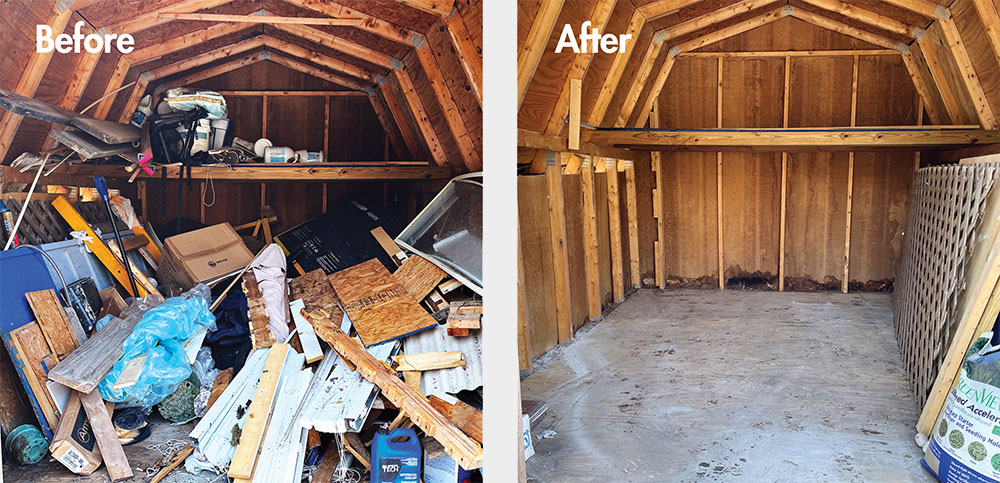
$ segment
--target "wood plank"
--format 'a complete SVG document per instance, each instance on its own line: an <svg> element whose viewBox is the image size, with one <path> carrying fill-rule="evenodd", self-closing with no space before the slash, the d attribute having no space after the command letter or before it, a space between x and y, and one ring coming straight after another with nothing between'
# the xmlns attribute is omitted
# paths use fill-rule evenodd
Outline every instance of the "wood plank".
<svg viewBox="0 0 1000 483"><path fill-rule="evenodd" d="M427 371L452 368L466 365L462 351L452 351L450 352L430 352L424 353L404 354L393 356L393 359L398 365L396 369L398 372L417 371Z"/></svg>
<svg viewBox="0 0 1000 483"><path fill-rule="evenodd" d="M206 407L206 411L211 408L214 403L218 400L229 385L232 380L234 371L233 368L227 368L218 374L213 384L208 402Z"/></svg>
<svg viewBox="0 0 1000 483"><path fill-rule="evenodd" d="M723 57L727 58L740 57L748 58L785 57L828 57L851 56L857 55L864 56L895 56L900 55L900 51L895 49L844 49L842 50L795 50L785 51L781 50L767 51L739 51L735 52L729 51L684 52L677 55L680 58L688 58Z"/></svg>
<svg viewBox="0 0 1000 483"><path fill-rule="evenodd" d="M399 282L414 299L421 300L425 298L447 275L444 271L426 259L418 255L412 255L406 259L398 269L393 273L393 277Z"/></svg>
<svg viewBox="0 0 1000 483"><path fill-rule="evenodd" d="M572 150L578 150L580 146L580 110L582 82L580 79L570 79L569 84L569 123L568 148Z"/></svg>
<svg viewBox="0 0 1000 483"><path fill-rule="evenodd" d="M428 116L409 76L404 70L393 71L405 98L417 122L419 128L422 134L426 145L436 165L441 167L449 165L447 156L434 130L433 125Z"/></svg>
<svg viewBox="0 0 1000 483"><path fill-rule="evenodd" d="M377 259L373 259L329 275L329 279L354 327L362 341L368 346L376 345L403 337L435 326L436 322L396 280Z"/></svg>
<svg viewBox="0 0 1000 483"><path fill-rule="evenodd" d="M612 278L614 301L620 304L624 299L624 295L623 252L621 236L620 203L619 177L614 159L604 158L607 175L607 189L610 237L610 244L612 264Z"/></svg>
<svg viewBox="0 0 1000 483"><path fill-rule="evenodd" d="M533 77L550 38L554 27L564 4L564 0L542 0L538 12L533 21L522 49L518 54L517 78L518 94L518 110L521 105L528 87Z"/></svg>
<svg viewBox="0 0 1000 483"><path fill-rule="evenodd" d="M594 105L587 119L587 124L597 125L602 122L614 94L617 90L623 74L631 57L632 48L628 50L631 52L627 55L616 55L608 72L604 79ZM645 18L637 8L632 14L628 26L623 35L631 35L633 39L637 38L645 22Z"/></svg>
<svg viewBox="0 0 1000 483"><path fill-rule="evenodd" d="M761 7L774 3L774 0L745 0L738 3L725 6L716 10L671 26L657 32L662 32L666 35L665 40L669 40L683 36L710 26L714 26L737 16Z"/></svg>
<svg viewBox="0 0 1000 483"><path fill-rule="evenodd" d="M928 33L926 33L918 38L918 44L925 60L933 81L944 103L948 115L952 122L962 122L964 118L961 104L947 75L942 64L943 60L940 57L934 44L934 38Z"/></svg>
<svg viewBox="0 0 1000 483"><path fill-rule="evenodd" d="M866 42L890 49L897 48L898 43L886 38L858 28L806 10L795 8L791 14L794 17L825 29L829 30L862 40Z"/></svg>
<svg viewBox="0 0 1000 483"><path fill-rule="evenodd" d="M620 149L604 145L581 142L579 150L568 150L568 138L564 137L547 135L523 129L518 129L518 147L536 149L545 151L570 152L577 155L599 157L612 157L620 159L633 159L637 157L636 153L625 149Z"/></svg>
<svg viewBox="0 0 1000 483"><path fill-rule="evenodd" d="M220 14L190 13L178 13L164 12L157 15L158 20L163 21L178 20L215 22L232 22L256 24L289 24L314 25L357 27L361 24L361 19L314 17L286 17L267 15L242 15Z"/></svg>
<svg viewBox="0 0 1000 483"><path fill-rule="evenodd" d="M601 308L599 258L598 253L597 214L594 175L590 157L586 156L581 167L581 186L583 201L583 212L584 246L586 266L588 314L591 321L599 320L602 314Z"/></svg>
<svg viewBox="0 0 1000 483"><path fill-rule="evenodd" d="M4 335L8 342L12 361L19 367L27 384L26 392L34 398L49 428L56 428L59 420L59 411L54 399L46 388L47 372L59 361L52 352L46 341L38 324L31 322L8 332Z"/></svg>
<svg viewBox="0 0 1000 483"><path fill-rule="evenodd" d="M275 398L275 394L289 348L288 344L275 344L270 349L247 415L245 423L240 434L238 443L227 474L231 478L240 478L247 479L252 476L260 445L269 422Z"/></svg>
<svg viewBox="0 0 1000 483"><path fill-rule="evenodd" d="M409 156L403 148L408 148L409 143L405 143L401 136L402 127L397 127L391 119L391 114L386 110L387 106L382 102L380 97L374 94L367 96L379 121L388 137L387 141L391 146L398 159L407 159Z"/></svg>
<svg viewBox="0 0 1000 483"><path fill-rule="evenodd" d="M932 124L940 124L944 123L944 119L939 112L932 96L931 91L916 60L912 51L904 53L901 57L918 93L929 118ZM918 118L923 118L922 114L918 112Z"/></svg>
<svg viewBox="0 0 1000 483"><path fill-rule="evenodd" d="M452 405L435 396L430 396L428 400L430 404L457 427L473 439L480 443L483 443L482 415L482 411L473 407L466 403L459 400L456 404Z"/></svg>
<svg viewBox="0 0 1000 483"><path fill-rule="evenodd" d="M972 0L973 3L983 25L991 44L992 49L996 57L998 62L1000 62L1000 7L997 7L996 3L991 4L990 0Z"/></svg>
<svg viewBox="0 0 1000 483"><path fill-rule="evenodd" d="M914 38L913 32L914 26L909 25L894 18L876 13L856 5L852 5L836 0L803 0L808 4L827 10L881 29L893 32L897 34L909 37Z"/></svg>
<svg viewBox="0 0 1000 483"><path fill-rule="evenodd" d="M648 21L668 14L690 5L696 3L696 0L655 0L646 3L638 7L638 11L644 15Z"/></svg>
<svg viewBox="0 0 1000 483"><path fill-rule="evenodd" d="M949 17L937 21L943 32L943 40L950 50L956 63L965 87L973 102L978 120L984 128L997 129L1000 125L992 108L971 60L969 53L953 18Z"/></svg>
<svg viewBox="0 0 1000 483"><path fill-rule="evenodd" d="M630 277L631 286L636 287L641 287L641 282L639 251L638 210L636 191L636 180L635 169L631 161L625 161L626 194L627 220L627 228L629 245Z"/></svg>
<svg viewBox="0 0 1000 483"><path fill-rule="evenodd" d="M370 231L373 236L386 253L392 258L394 263L400 267L407 258L407 256L391 237L387 234L383 228L379 226Z"/></svg>
<svg viewBox="0 0 1000 483"><path fill-rule="evenodd" d="M376 97L384 100L406 144L407 148L412 156L416 157L421 155L422 151L411 126L408 121L400 103L393 89L389 87L377 90Z"/></svg>
<svg viewBox="0 0 1000 483"><path fill-rule="evenodd" d="M569 262L568 247L566 237L566 218L561 169L556 159L556 153L546 152L546 158L545 177L547 182L548 194L548 208L550 227L550 240L552 248L555 297L555 306L558 334L558 342L562 343L573 337L574 333L571 312L572 307L569 274Z"/></svg>
<svg viewBox="0 0 1000 483"><path fill-rule="evenodd" d="M114 318L84 342L66 358L48 372L48 378L61 384L84 393L90 393L111 369L116 361L123 356L122 343L131 333L133 328L147 311L160 303L163 299L154 295L141 302L134 302L121 312L121 318Z"/></svg>
<svg viewBox="0 0 1000 483"><path fill-rule="evenodd" d="M424 397L405 384L402 380L381 361L374 358L354 339L350 337L338 328L339 323L312 312L306 315L316 330L317 334L333 348L344 359L355 366L362 375L381 389L386 399L406 413L411 420L428 435L436 439L444 446L447 453L465 469L475 469L482 466L482 446L457 428L434 408Z"/></svg>
<svg viewBox="0 0 1000 483"><path fill-rule="evenodd" d="M482 62L483 58L481 46L477 46L468 31L467 25L458 9L454 9L443 17L449 36L464 70L469 79L469 83L476 99L481 107L483 100L483 69Z"/></svg>
<svg viewBox="0 0 1000 483"><path fill-rule="evenodd" d="M57 297L55 290L48 290L25 293L26 299L47 342L52 351L60 360L66 357L79 346L80 341L78 337L82 336L85 341L85 335L77 320L75 326L70 322Z"/></svg>
<svg viewBox="0 0 1000 483"><path fill-rule="evenodd" d="M746 148L758 151L813 150L818 146L828 150L862 150L964 146L1000 143L1000 131L973 129L936 129L923 127L903 128L851 128L831 127L818 129L799 128L781 129L664 130L600 130L583 132L584 142L636 147L683 148L715 151L731 148Z"/></svg>
<svg viewBox="0 0 1000 483"><path fill-rule="evenodd" d="M99 392L79 393L81 404L90 422L92 429L110 478L113 481L120 481L134 477L133 473L117 435L109 414Z"/></svg>

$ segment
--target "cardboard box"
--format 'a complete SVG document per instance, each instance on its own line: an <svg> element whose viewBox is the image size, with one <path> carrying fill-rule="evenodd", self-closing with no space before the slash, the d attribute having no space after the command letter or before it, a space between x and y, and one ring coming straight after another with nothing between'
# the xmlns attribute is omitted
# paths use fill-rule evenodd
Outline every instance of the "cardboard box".
<svg viewBox="0 0 1000 483"><path fill-rule="evenodd" d="M211 282L226 275L243 269L252 259L253 255L229 223L224 223L166 238L163 246L163 251L157 274L161 284L175 283L186 290L201 282Z"/></svg>
<svg viewBox="0 0 1000 483"><path fill-rule="evenodd" d="M78 392L72 391L66 407L49 449L53 457L74 473L82 475L89 475L101 465L102 457L90 424L85 412L82 408Z"/></svg>

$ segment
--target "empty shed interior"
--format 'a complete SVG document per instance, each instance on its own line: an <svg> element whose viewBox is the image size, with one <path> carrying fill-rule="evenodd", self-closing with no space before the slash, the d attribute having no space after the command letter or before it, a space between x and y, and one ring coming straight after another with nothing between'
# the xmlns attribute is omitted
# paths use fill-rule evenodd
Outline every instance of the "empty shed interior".
<svg viewBox="0 0 1000 483"><path fill-rule="evenodd" d="M547 400L550 408L535 431L555 429L555 440L535 441L538 455L528 462L529 479L546 480L557 475L623 475L630 481L704 477L775 479L808 464L812 479L921 480L920 448L912 444L913 429L923 398L912 395L909 360L901 362L893 329L892 293L903 254L907 216L915 172L924 167L1000 152L1000 36L996 1L594 1L519 1L519 341L523 398ZM575 29L588 20L603 33L634 35L630 50L623 54L554 53L565 24ZM812 388L841 409L823 417L802 411L796 391L770 399L793 385ZM899 398L891 409L869 394L882 388ZM891 455L879 462L861 456L876 446ZM852 357L874 364L853 367Z"/></svg>

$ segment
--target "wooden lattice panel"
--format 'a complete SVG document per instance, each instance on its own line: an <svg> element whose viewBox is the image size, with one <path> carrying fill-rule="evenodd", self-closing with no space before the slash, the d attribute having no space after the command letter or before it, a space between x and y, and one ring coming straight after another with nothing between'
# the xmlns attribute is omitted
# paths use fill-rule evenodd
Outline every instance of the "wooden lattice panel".
<svg viewBox="0 0 1000 483"><path fill-rule="evenodd" d="M908 211L901 262L897 271L893 315L896 333L903 361L909 373L918 407L922 407L932 386L955 329L954 313L965 275L966 261L974 245L976 228L982 213L984 201L1000 170L1000 164L970 164L932 167L919 170L914 181Z"/></svg>

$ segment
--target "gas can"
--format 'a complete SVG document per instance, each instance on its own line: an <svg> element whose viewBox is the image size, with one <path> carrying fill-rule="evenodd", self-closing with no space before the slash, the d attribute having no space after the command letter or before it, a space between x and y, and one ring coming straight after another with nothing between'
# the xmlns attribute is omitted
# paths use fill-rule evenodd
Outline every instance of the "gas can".
<svg viewBox="0 0 1000 483"><path fill-rule="evenodd" d="M373 444L371 475L370 483L387 483L420 482L422 452L420 444L415 431L410 428L399 428L387 433L380 432L375 434Z"/></svg>

